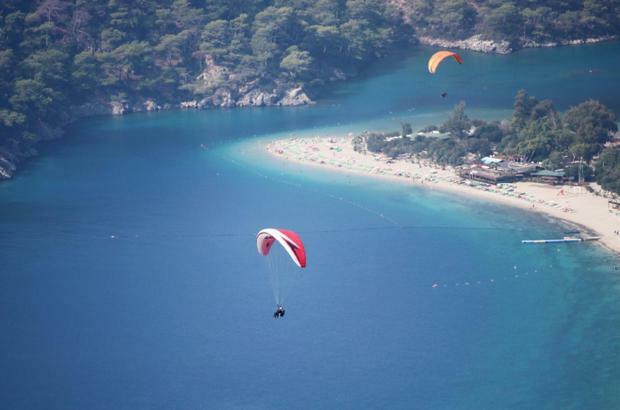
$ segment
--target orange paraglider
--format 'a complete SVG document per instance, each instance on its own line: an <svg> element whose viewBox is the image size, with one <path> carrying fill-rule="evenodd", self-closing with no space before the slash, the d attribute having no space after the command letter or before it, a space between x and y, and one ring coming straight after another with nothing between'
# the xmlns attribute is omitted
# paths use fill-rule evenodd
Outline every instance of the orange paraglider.
<svg viewBox="0 0 620 410"><path fill-rule="evenodd" d="M449 57L453 57L455 61L462 65L463 61L461 56L454 52L445 50L443 50L435 53L431 56L428 62L428 70L431 74L435 74L436 71L439 65L445 58Z"/></svg>

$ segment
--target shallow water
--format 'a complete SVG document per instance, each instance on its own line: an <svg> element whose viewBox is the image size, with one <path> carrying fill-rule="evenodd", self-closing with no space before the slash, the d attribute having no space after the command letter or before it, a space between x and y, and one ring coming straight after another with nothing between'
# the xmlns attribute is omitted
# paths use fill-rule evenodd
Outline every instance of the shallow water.
<svg viewBox="0 0 620 410"><path fill-rule="evenodd" d="M328 134L397 127L403 119L420 126L442 120L455 102L465 98L472 113L488 118L503 118L517 89L524 87L537 96L554 98L561 109L593 96L617 109L619 43L526 51L504 57L462 53L467 65L444 65L436 78L417 74L429 49L420 49L394 67L379 67L357 82L339 85L314 107L172 112L87 120L75 126L66 140L48 146L45 155L27 165L13 182L0 184L0 326L0 402L10 409L297 408L399 408L458 409L537 408L613 409L619 407L620 361L620 290L615 257L596 246L571 244L545 247L521 246L520 239L562 235L565 227L536 215L439 193L274 162L256 144L274 136ZM297 275L286 296L287 317L276 322L271 316L274 305L264 262L255 250L254 233L270 225L299 230L308 248L308 268ZM437 95L441 89L451 89L447 102Z"/></svg>

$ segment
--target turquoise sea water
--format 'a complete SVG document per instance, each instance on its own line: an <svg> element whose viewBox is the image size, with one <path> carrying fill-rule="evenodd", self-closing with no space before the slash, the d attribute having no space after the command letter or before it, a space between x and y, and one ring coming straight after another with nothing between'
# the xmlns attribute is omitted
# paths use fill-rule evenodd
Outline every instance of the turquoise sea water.
<svg viewBox="0 0 620 410"><path fill-rule="evenodd" d="M510 108L515 91L522 87L541 98L551 98L563 109L593 96L620 110L620 43L526 51L507 56L488 56L463 52L466 66L444 65L441 78L422 75L428 48L412 52L410 58L385 63L358 81L339 85L314 107L169 112L87 120L72 128L67 139L49 145L42 157L24 166L16 179L0 186L0 404L9 409L317 409L326 408L523 409L614 409L620 407L620 284L617 258L596 246L525 247L519 243L522 238L562 236L565 227L541 216L430 191L358 177L332 174L270 160L260 149L260 142L273 137L341 133L398 126L404 120L420 125L441 121L459 98L467 101L471 115L502 119ZM254 234L267 225L299 230L308 248L308 266L286 293L287 317L276 322L271 316L274 306L264 262L255 250ZM447 101L437 96L444 88L450 93Z"/></svg>

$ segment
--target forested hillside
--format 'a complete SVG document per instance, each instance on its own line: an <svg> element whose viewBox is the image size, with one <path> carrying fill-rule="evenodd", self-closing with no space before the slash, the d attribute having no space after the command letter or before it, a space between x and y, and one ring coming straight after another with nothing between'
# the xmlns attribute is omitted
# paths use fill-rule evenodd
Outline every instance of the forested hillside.
<svg viewBox="0 0 620 410"><path fill-rule="evenodd" d="M186 101L187 106L293 105L309 102L308 95L323 84L355 75L364 64L388 54L396 47L412 40L411 30L404 26L395 10L382 0L317 1L303 0L73 0L5 1L0 10L0 126L0 176L8 177L18 157L32 154L34 145L38 140L59 135L63 126L78 114L106 113L140 109L153 109Z"/></svg>
<svg viewBox="0 0 620 410"><path fill-rule="evenodd" d="M419 36L427 36L450 40L461 40L478 34L482 40L507 41L511 49L555 43L560 44L575 41L612 36L617 36L620 30L620 0L587 0L583 1L571 0L564 1L552 0L516 0L512 1L498 0L389 0L401 11Z"/></svg>
<svg viewBox="0 0 620 410"><path fill-rule="evenodd" d="M182 106L198 108L305 104L318 95L325 84L355 76L369 63L415 42L423 35L457 40L476 34L485 38L522 44L527 41L541 42L616 35L620 26L620 0L555 1L547 0L498 1L494 0L101 0L2 0L0 11L0 179L10 177L19 158L34 155L37 141L60 135L66 124L83 115L104 114Z"/></svg>

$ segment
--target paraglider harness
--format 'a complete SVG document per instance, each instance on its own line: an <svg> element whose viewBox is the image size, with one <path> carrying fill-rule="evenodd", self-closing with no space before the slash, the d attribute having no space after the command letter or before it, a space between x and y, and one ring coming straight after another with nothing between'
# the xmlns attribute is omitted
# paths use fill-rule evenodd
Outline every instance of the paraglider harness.
<svg viewBox="0 0 620 410"><path fill-rule="evenodd" d="M278 305L276 310L273 315L274 319L275 318L283 317L285 314L285 310L282 305Z"/></svg>

